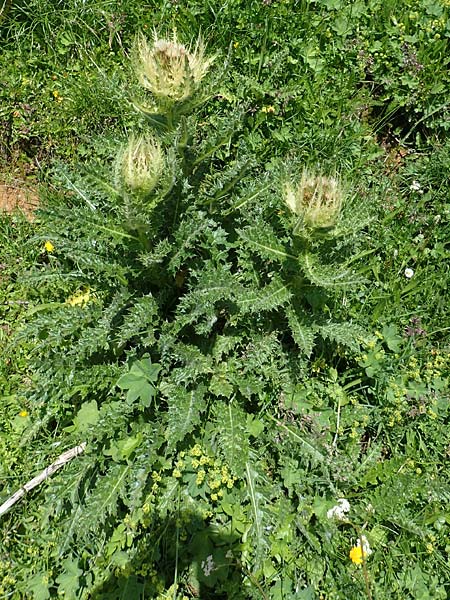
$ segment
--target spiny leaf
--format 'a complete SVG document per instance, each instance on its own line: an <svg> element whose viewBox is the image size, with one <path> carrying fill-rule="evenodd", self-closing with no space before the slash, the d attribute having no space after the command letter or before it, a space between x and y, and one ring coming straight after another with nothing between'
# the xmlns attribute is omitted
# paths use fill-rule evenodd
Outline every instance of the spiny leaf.
<svg viewBox="0 0 450 600"><path fill-rule="evenodd" d="M243 477L245 472L245 465L249 452L249 444L248 435L246 431L246 415L240 407L232 402L218 402L214 408L217 430L216 441L222 451L231 470L239 477Z"/></svg>
<svg viewBox="0 0 450 600"><path fill-rule="evenodd" d="M357 353L360 349L360 341L366 336L366 331L360 326L350 322L348 323L330 323L317 326L318 333L323 337L348 347L353 351Z"/></svg>
<svg viewBox="0 0 450 600"><path fill-rule="evenodd" d="M191 432L200 421L201 414L206 409L206 403L204 397L206 391L204 385L191 390L187 390L177 386L169 385L161 390L167 399L168 407L167 439L170 447L173 448L177 442L183 440L187 434Z"/></svg>
<svg viewBox="0 0 450 600"><path fill-rule="evenodd" d="M82 539L91 532L99 531L104 523L112 516L116 516L118 509L118 501L125 492L127 483L127 477L132 466L128 464L118 463L113 463L105 475L96 479L96 485L90 492L82 505L78 505L77 509L72 516L73 522L69 530L76 534L78 538Z"/></svg>
<svg viewBox="0 0 450 600"><path fill-rule="evenodd" d="M119 330L116 335L116 343L123 344L136 337L140 338L143 344L151 344L154 340L154 324L157 319L158 307L156 302L151 295L141 297L128 309L123 322Z"/></svg>
<svg viewBox="0 0 450 600"><path fill-rule="evenodd" d="M237 232L242 239L246 242L263 258L280 261L289 258L295 259L295 257L288 253L283 245L278 240L272 228L268 225L264 223L259 223L258 226L251 226Z"/></svg>
<svg viewBox="0 0 450 600"><path fill-rule="evenodd" d="M258 290L242 290L238 302L242 312L257 313L264 311L272 310L287 303L290 299L292 295L288 285L284 284L277 276L271 282L263 288Z"/></svg>
<svg viewBox="0 0 450 600"><path fill-rule="evenodd" d="M304 270L305 274L312 283L321 287L330 288L336 287L343 288L349 288L362 284L365 280L358 276L348 269L342 269L335 265L324 265L318 262L317 258L310 253L306 253L299 257L299 261Z"/></svg>
<svg viewBox="0 0 450 600"><path fill-rule="evenodd" d="M288 319L288 323L291 330L294 341L303 352L304 352L308 358L312 353L314 345L315 332L313 327L305 322L302 322L292 309L286 310L286 315Z"/></svg>

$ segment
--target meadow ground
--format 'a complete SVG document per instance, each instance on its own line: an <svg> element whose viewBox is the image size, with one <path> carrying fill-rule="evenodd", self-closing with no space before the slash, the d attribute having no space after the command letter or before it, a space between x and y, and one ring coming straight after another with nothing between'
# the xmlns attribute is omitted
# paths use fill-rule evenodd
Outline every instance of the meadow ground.
<svg viewBox="0 0 450 600"><path fill-rule="evenodd" d="M192 2L123 0L9 0L0 9L0 208L0 308L0 504L72 447L78 454L4 513L1 508L0 599L207 599L444 600L450 595L449 374L449 238L450 230L449 3L445 0L355 1L329 0L196 0Z"/></svg>

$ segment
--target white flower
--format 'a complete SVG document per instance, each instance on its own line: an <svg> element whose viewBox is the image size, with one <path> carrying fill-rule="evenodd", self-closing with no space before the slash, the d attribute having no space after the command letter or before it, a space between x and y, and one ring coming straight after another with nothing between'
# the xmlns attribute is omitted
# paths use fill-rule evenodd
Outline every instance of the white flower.
<svg viewBox="0 0 450 600"><path fill-rule="evenodd" d="M409 268L406 268L404 272L404 276L408 279L410 279L414 276L414 272L413 269Z"/></svg>
<svg viewBox="0 0 450 600"><path fill-rule="evenodd" d="M350 506L349 502L345 499L338 499L337 504L333 507L327 511L327 518L332 519L334 518L341 521L346 519L346 515L350 510Z"/></svg>
<svg viewBox="0 0 450 600"><path fill-rule="evenodd" d="M414 180L411 185L410 188L413 192L414 191L420 192L422 188L421 187L420 183L416 180Z"/></svg>
<svg viewBox="0 0 450 600"><path fill-rule="evenodd" d="M372 504L370 503L369 503L366 508L367 512L371 514L374 514L375 510Z"/></svg>
<svg viewBox="0 0 450 600"><path fill-rule="evenodd" d="M367 536L362 535L360 540L359 538L357 542L357 547L361 547L361 541L362 543L362 547L363 553L366 557L373 553L372 552L368 541L366 537Z"/></svg>
<svg viewBox="0 0 450 600"><path fill-rule="evenodd" d="M212 555L208 555L205 561L202 561L201 566L203 572L206 577L209 577L212 572L216 569L216 566L214 562L213 557Z"/></svg>

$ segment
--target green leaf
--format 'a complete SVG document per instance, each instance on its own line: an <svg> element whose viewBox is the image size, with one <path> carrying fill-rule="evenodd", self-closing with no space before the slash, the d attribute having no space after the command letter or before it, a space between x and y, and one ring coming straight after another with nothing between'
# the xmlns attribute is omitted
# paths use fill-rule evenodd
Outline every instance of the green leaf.
<svg viewBox="0 0 450 600"><path fill-rule="evenodd" d="M310 357L312 353L314 345L315 333L313 328L305 322L302 322L292 309L287 309L286 314L288 319L288 323L292 333L293 338L298 347L305 353L307 357Z"/></svg>
<svg viewBox="0 0 450 600"><path fill-rule="evenodd" d="M29 598L33 598L33 600L47 600L50 596L49 587L49 583L51 586L51 581L49 581L49 578L46 573L39 573L29 578L26 585L26 589L30 594Z"/></svg>
<svg viewBox="0 0 450 600"><path fill-rule="evenodd" d="M347 347L354 352L358 352L360 349L360 341L366 336L367 332L360 326L351 322L347 323L330 323L318 326L317 329L320 335L325 338Z"/></svg>
<svg viewBox="0 0 450 600"><path fill-rule="evenodd" d="M272 282L267 285L263 288L258 290L249 290L243 291L238 302L240 307L243 312L256 313L272 310L287 303L290 299L292 295L289 289L288 285L284 284L278 277L275 277Z"/></svg>
<svg viewBox="0 0 450 600"><path fill-rule="evenodd" d="M96 400L91 400L93 401L83 403L80 409L75 417L73 421L74 425L73 430L82 433L88 430L91 426L95 426L99 419L99 412Z"/></svg>
<svg viewBox="0 0 450 600"><path fill-rule="evenodd" d="M232 402L218 402L214 408L216 423L216 440L224 455L227 463L230 468L237 476L241 478L245 476L245 466L249 455L250 447L246 426L247 425L245 412L237 405Z"/></svg>
<svg viewBox="0 0 450 600"><path fill-rule="evenodd" d="M170 447L174 447L178 441L183 440L187 434L191 432L200 421L201 414L206 409L206 404L204 397L206 390L204 386L200 386L192 390L187 390L175 385L168 385L164 390L164 394L167 398L168 408L168 421L166 433L167 440Z"/></svg>
<svg viewBox="0 0 450 600"><path fill-rule="evenodd" d="M247 414L246 430L248 434L256 438L264 431L265 426L264 421L253 417L251 414Z"/></svg>
<svg viewBox="0 0 450 600"><path fill-rule="evenodd" d="M268 225L264 223L259 223L258 226L250 227L238 231L239 236L251 246L261 257L279 261L288 258L297 258L287 253L284 247L279 241L273 229Z"/></svg>
<svg viewBox="0 0 450 600"><path fill-rule="evenodd" d="M343 269L335 265L324 265L320 263L315 256L309 253L306 253L299 258L300 264L304 270L305 274L312 283L321 287L330 288L338 287L339 288L350 288L361 284L366 281L349 269Z"/></svg>
<svg viewBox="0 0 450 600"><path fill-rule="evenodd" d="M161 131L163 132L168 130L168 122L167 118L163 115L154 112L136 101L133 101L133 106L141 113L146 117L153 128L157 131Z"/></svg>
<svg viewBox="0 0 450 600"><path fill-rule="evenodd" d="M128 404L132 404L139 399L141 407L148 407L156 393L156 389L153 383L157 381L160 368L160 364L152 364L150 358L144 358L132 364L129 372L120 377L117 382L117 386L127 391L126 400Z"/></svg>
<svg viewBox="0 0 450 600"><path fill-rule="evenodd" d="M112 443L109 449L105 450L104 453L106 455L110 455L115 462L119 462L122 460L127 460L136 449L141 445L143 437L141 432L134 436L130 436Z"/></svg>
<svg viewBox="0 0 450 600"><path fill-rule="evenodd" d="M388 325L390 326L385 325L382 330L383 337L386 344L391 351L396 353L400 352L400 345L403 339L398 335L398 331L395 325Z"/></svg>
<svg viewBox="0 0 450 600"><path fill-rule="evenodd" d="M63 563L64 572L56 578L56 582L59 584L58 589L58 594L63 595L66 600L77 600L79 588L79 577L83 574L82 570L78 568L78 561L68 558Z"/></svg>
<svg viewBox="0 0 450 600"><path fill-rule="evenodd" d="M262 558L263 548L266 543L263 526L264 518L264 512L262 506L264 503L264 497L259 490L258 480L259 478L259 474L254 466L248 462L245 465L245 474L247 485L247 490L253 515L253 522L252 526L253 532L253 542L255 549L255 561L257 565Z"/></svg>

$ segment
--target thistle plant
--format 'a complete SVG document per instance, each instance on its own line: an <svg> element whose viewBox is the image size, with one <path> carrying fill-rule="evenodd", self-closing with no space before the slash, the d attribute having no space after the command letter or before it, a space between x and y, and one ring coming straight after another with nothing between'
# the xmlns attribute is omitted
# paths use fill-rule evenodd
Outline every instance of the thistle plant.
<svg viewBox="0 0 450 600"><path fill-rule="evenodd" d="M208 136L198 126L193 102L212 62L200 40L191 49L176 40L160 40L155 34L152 47L140 36L135 49L134 66L144 89L150 92L158 112L151 114L149 133L132 137L116 158L114 195L107 183L95 193L87 182L72 187L80 192L80 203L51 209L47 225L58 254L50 272L36 275L60 299L44 307L21 332L21 340L35 340L38 351L29 352L33 383L27 394L36 422L22 436L25 445L47 428L69 445L87 442L85 453L62 477L48 484L47 499L39 509L56 539L42 560L56 565L47 586L66 593L67 572L83 588L81 599L100 591L108 580L113 587L119 568L136 575L146 562L166 560L178 573L179 551L173 557L161 540L175 515L199 502L206 528L215 523L217 505L226 495L243 506L248 524L243 529L249 548L235 563L259 593L261 570L266 554L265 525L274 521L269 501L280 484L275 475L270 482L260 461L274 441L280 398L291 394L318 343L347 352L356 351L361 330L352 323L331 321L317 307L318 296L332 304L334 295L361 282L347 266L339 263L340 255L332 236L322 236L338 222L345 197L338 179L303 171L299 185L285 184L284 197L277 176L261 185L262 171L245 146L231 143L238 133L229 114L217 119ZM324 442L311 436L298 450L304 463L327 472L332 468ZM192 468L211 465L211 481L186 471L186 450L204 444L207 448ZM225 542L230 548L217 563L232 568L231 558L242 540L240 535ZM95 301L75 301L77 290L87 290ZM306 433L294 424L285 434L303 438ZM161 185L166 169L171 173L169 185ZM206 559L199 549L194 557L201 565ZM309 231L303 240L299 219ZM220 489L226 472L229 487ZM24 579L23 588L29 593L31 584ZM189 118L180 117L190 109Z"/></svg>
<svg viewBox="0 0 450 600"><path fill-rule="evenodd" d="M284 191L285 202L293 214L297 216L298 220L294 228L295 234L302 225L314 230L325 229L332 229L336 223L343 205L345 194L341 181L335 177L314 174L308 169L303 169L299 182L295 185L286 182Z"/></svg>
<svg viewBox="0 0 450 600"><path fill-rule="evenodd" d="M141 137L132 136L127 144L117 157L116 166L116 183L119 187L123 187L125 193L135 193L139 195L146 196L150 194L157 185L164 170L165 162L164 154L158 141L148 137L140 136Z"/></svg>
<svg viewBox="0 0 450 600"><path fill-rule="evenodd" d="M171 40L162 39L154 32L152 46L143 35L138 36L132 53L134 72L143 88L151 94L151 98L157 113L163 113L168 119L170 127L177 111L189 112L189 101L193 99L215 58L214 56L206 56L203 41L199 37L193 47L180 43L174 33ZM144 111L149 109L139 107Z"/></svg>

